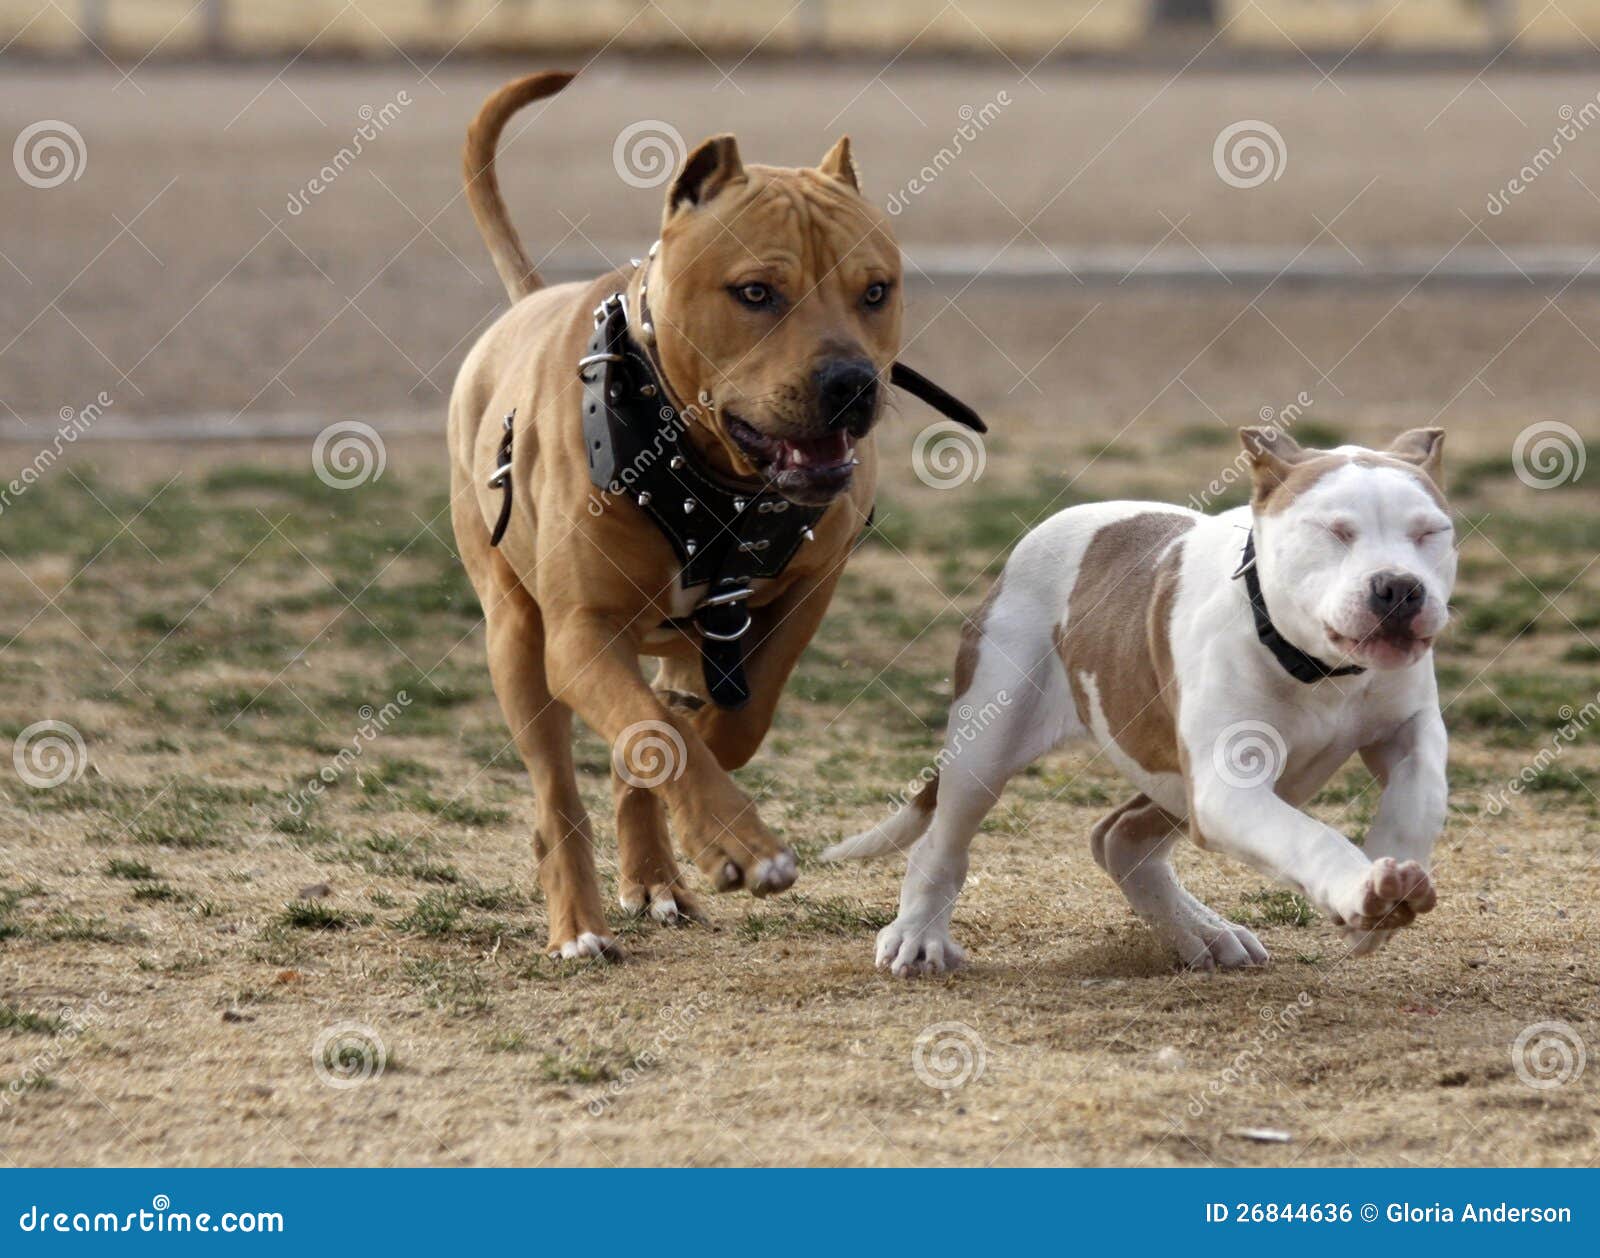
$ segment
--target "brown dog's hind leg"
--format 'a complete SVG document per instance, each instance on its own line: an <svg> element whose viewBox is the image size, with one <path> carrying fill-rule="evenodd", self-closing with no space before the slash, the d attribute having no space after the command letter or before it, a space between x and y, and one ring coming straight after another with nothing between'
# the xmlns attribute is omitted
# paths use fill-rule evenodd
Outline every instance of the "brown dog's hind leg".
<svg viewBox="0 0 1600 1258"><path fill-rule="evenodd" d="M614 771L612 777L619 856L619 899L624 910L636 915L647 911L658 923L675 924L682 918L702 920L701 909L686 888L672 852L665 805L652 791L632 786Z"/></svg>

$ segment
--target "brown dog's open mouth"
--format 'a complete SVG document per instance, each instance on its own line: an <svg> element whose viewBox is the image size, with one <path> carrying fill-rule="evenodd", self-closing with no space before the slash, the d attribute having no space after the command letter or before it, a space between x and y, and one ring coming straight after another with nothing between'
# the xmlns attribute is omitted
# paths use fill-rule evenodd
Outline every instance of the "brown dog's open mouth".
<svg viewBox="0 0 1600 1258"><path fill-rule="evenodd" d="M773 489L794 501L807 505L818 505L833 498L850 483L856 463L853 437L847 432L838 431L814 437L783 438L761 432L745 421L731 415L727 418L729 434L762 476L769 481Z"/></svg>

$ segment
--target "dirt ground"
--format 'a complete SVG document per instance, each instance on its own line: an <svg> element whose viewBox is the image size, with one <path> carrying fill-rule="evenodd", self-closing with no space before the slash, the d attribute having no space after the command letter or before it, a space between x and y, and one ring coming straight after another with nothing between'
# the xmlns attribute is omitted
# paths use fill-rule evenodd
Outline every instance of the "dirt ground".
<svg viewBox="0 0 1600 1258"><path fill-rule="evenodd" d="M887 423L878 531L856 556L761 756L739 776L802 858L796 890L772 901L706 894L713 924L673 930L612 918L629 958L620 966L551 963L529 848L529 794L487 682L478 612L452 553L440 441L389 434L382 476L341 491L313 475L309 439L256 444L78 443L0 514L0 797L0 1157L14 1164L1593 1164L1597 1159L1600 760L1592 727L1560 739L1600 692L1598 301L1587 287L1242 290L1212 286L912 287L907 357L982 404L992 426L979 479L933 489L913 473L911 444L932 417L908 400ZM1439 909L1378 956L1348 959L1331 927L1249 871L1196 851L1179 858L1195 894L1256 928L1276 959L1265 972L1204 978L1176 971L1086 852L1086 835L1124 790L1103 763L1069 749L1019 778L986 826L954 925L974 964L950 979L904 985L872 970L872 938L896 904L899 866L821 867L820 848L878 817L936 750L959 630L1017 535L1060 506L1114 496L1188 500L1234 459L1233 427L1303 398L1303 439L1377 441L1419 422L1444 424L1463 554L1456 620L1437 663L1453 741L1451 820L1438 850ZM0 82L0 116L14 133L35 117L73 118L90 146L83 179L45 192L0 180L0 457L18 469L103 390L111 417L440 419L454 364L500 296L455 193L456 136L495 71L440 70L440 91L394 69L252 73L147 68L117 91L115 74L11 72ZM805 161L850 128L875 189L896 188L949 136L959 106L1015 89L1016 104L898 222L908 242L1005 241L1024 219L1049 244L1156 245L1176 223L1197 244L1309 244L1329 221L1352 250L1452 245L1589 84L1554 77L1361 79L1053 73L1036 89L982 69L911 67L868 85L844 72L736 71L740 93L698 69L606 64L590 96L565 98L513 145L508 194L534 251L649 241L659 191L620 188L609 161L616 132L648 111L697 136L736 121L748 154ZM1484 230L1503 245L1588 243L1600 164L1586 137ZM1210 164L1216 130L1239 117L1273 118L1290 145L1284 179L1250 191L1223 187ZM282 207L349 135L358 109L404 89L417 103L298 217ZM1569 424L1587 471L1540 490L1512 446L1533 422ZM585 734L578 756L609 901L615 874L606 749ZM1376 806L1374 785L1358 766L1335 778L1313 810L1359 838ZM22 755L53 732L64 759Z"/></svg>

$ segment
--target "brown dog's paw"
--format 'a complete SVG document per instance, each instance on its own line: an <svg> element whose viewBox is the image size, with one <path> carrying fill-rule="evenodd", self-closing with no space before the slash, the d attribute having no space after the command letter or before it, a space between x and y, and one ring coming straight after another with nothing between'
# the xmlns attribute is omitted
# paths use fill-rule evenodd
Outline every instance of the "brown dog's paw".
<svg viewBox="0 0 1600 1258"><path fill-rule="evenodd" d="M572 937L558 940L553 934L546 946L547 955L552 959L563 960L598 959L614 962L623 961L623 954L615 939L607 933L584 931Z"/></svg>
<svg viewBox="0 0 1600 1258"><path fill-rule="evenodd" d="M624 910L634 915L647 914L662 925L674 925L690 922L703 922L707 919L694 897L677 880L669 883L651 884L628 882L622 884L619 894L620 903Z"/></svg>
<svg viewBox="0 0 1600 1258"><path fill-rule="evenodd" d="M786 891L797 880L798 872L796 859L791 849L782 847L766 857L742 852L738 860L724 848L714 847L702 853L696 862L710 878L719 893L745 887L758 898Z"/></svg>

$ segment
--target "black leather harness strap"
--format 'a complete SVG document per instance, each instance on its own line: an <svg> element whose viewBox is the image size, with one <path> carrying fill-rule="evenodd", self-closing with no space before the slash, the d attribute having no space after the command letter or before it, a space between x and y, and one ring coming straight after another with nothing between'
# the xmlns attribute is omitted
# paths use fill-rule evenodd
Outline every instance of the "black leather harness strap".
<svg viewBox="0 0 1600 1258"><path fill-rule="evenodd" d="M612 293L594 311L595 330L577 367L583 385L581 422L591 481L604 498L627 498L650 518L672 547L680 566L679 583L685 591L704 590L690 615L667 624L698 636L705 682L710 699L722 708L740 708L751 698L744 665L747 638L753 622L748 603L754 581L779 576L813 533L826 508L799 505L760 484L731 481L707 465L687 435L687 420L674 404L650 354L629 332L626 304L621 293ZM918 374L896 362L890 379L958 422L985 431L976 413ZM506 417L496 468L488 484L504 491L500 514L491 541L498 545L509 522L512 498L511 461L513 414Z"/></svg>
<svg viewBox="0 0 1600 1258"><path fill-rule="evenodd" d="M1257 636L1290 676L1303 683L1310 684L1329 678L1363 673L1365 668L1353 665L1334 668L1297 647L1286 639L1274 624L1268 611L1258 576L1252 529L1248 534L1239 566L1233 575L1235 579L1243 577L1254 620Z"/></svg>
<svg viewBox="0 0 1600 1258"><path fill-rule="evenodd" d="M511 458L514 423L516 413L514 409L504 417L502 435L497 454L496 467L487 482L489 488L503 488L503 495L499 514L491 534L490 546L498 546L505 535L511 516L512 500L512 462Z"/></svg>

